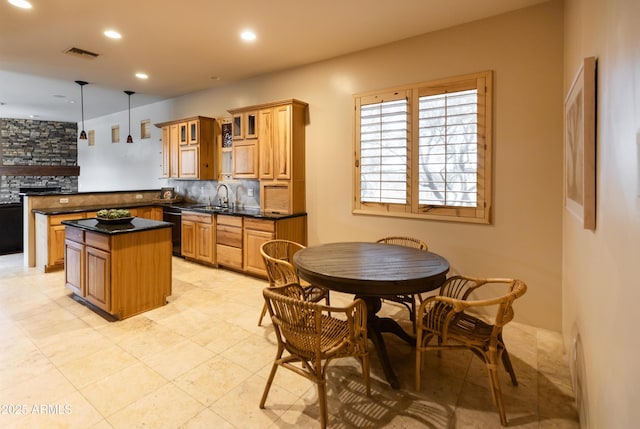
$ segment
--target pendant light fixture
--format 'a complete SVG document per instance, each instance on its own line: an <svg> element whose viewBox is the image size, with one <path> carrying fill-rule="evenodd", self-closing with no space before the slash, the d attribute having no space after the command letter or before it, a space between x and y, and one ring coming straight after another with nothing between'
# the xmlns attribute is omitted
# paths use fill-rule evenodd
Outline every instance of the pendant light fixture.
<svg viewBox="0 0 640 429"><path fill-rule="evenodd" d="M78 80L74 82L80 85L81 91L81 107L82 123L82 127L79 138L81 140L87 140L87 135L84 128L84 118L83 97L83 89L84 85L88 84L88 82Z"/></svg>
<svg viewBox="0 0 640 429"><path fill-rule="evenodd" d="M128 107L129 119L129 131L126 142L129 143L133 143L133 141L132 137L130 133L130 127L131 121L130 117L131 109L130 103L131 95L135 94L135 92L126 90L125 93L126 94L128 95L129 99Z"/></svg>

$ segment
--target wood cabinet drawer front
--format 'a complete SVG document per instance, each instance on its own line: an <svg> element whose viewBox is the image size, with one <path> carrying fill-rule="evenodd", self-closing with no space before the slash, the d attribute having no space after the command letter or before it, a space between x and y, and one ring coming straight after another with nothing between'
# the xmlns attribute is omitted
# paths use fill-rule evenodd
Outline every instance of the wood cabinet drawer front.
<svg viewBox="0 0 640 429"><path fill-rule="evenodd" d="M242 229L238 227L229 226L225 225L217 225L217 243L220 244L240 248L242 248Z"/></svg>
<svg viewBox="0 0 640 429"><path fill-rule="evenodd" d="M80 243L84 243L84 231L78 228L70 227L66 227L65 230L65 235L66 239Z"/></svg>
<svg viewBox="0 0 640 429"><path fill-rule="evenodd" d="M104 234L95 233L87 231L85 235L85 241L86 245L92 247L106 251L110 251L110 245L109 236Z"/></svg>
<svg viewBox="0 0 640 429"><path fill-rule="evenodd" d="M220 244L218 244L216 248L217 252L217 261L219 265L229 266L238 268L242 268L243 265L242 250L241 248L232 247Z"/></svg>
<svg viewBox="0 0 640 429"><path fill-rule="evenodd" d="M238 216L218 215L217 218L217 224L220 225L226 225L230 226L239 227L241 228L243 224L243 218Z"/></svg>
<svg viewBox="0 0 640 429"><path fill-rule="evenodd" d="M257 230L261 231L270 232L275 232L275 222L270 220L266 220L254 219L247 218L245 221L245 229Z"/></svg>
<svg viewBox="0 0 640 429"><path fill-rule="evenodd" d="M182 215L182 220L185 221L189 221L203 223L212 224L213 222L213 216L208 214L202 214L191 212L183 212Z"/></svg>
<svg viewBox="0 0 640 429"><path fill-rule="evenodd" d="M74 213L55 215L51 215L49 218L50 225L60 225L62 221L67 220L84 219L85 217L85 213L83 212L77 212L79 213Z"/></svg>

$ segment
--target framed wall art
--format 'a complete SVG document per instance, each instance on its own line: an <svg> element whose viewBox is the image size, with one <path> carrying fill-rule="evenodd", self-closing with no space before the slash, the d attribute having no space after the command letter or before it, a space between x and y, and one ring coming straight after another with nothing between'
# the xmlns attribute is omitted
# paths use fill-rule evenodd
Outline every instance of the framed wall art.
<svg viewBox="0 0 640 429"><path fill-rule="evenodd" d="M564 116L565 134L564 132L565 156L565 205L568 211L578 218L586 229L595 230L596 224L596 66L597 62L595 56L584 59L565 99Z"/></svg>

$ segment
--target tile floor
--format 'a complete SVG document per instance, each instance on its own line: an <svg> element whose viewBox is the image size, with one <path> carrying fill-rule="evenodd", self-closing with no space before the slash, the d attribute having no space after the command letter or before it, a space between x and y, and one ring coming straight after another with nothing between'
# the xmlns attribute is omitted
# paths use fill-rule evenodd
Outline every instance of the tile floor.
<svg viewBox="0 0 640 429"><path fill-rule="evenodd" d="M307 428L319 427L315 386L302 377L280 368L263 411L258 405L275 351L275 336L268 320L259 328L256 322L263 302L260 292L267 282L224 270L209 269L174 257L173 262L173 294L167 306L112 324L70 297L60 272L45 274L22 266L22 254L0 256L0 428ZM372 397L366 397L358 363L350 358L332 362L328 375L329 426L333 428L500 428L499 418L491 402L487 377L479 360L466 352L448 352L427 357L422 392L413 390L414 352L408 345L391 336L386 338L403 388L394 391L385 382L374 352L372 356ZM509 426L521 428L579 428L571 384L559 334L513 322L505 328L505 336L520 384L513 388L503 370L501 378ZM402 318L404 309L386 303L383 310ZM332 304L346 303L353 298L332 293Z"/></svg>

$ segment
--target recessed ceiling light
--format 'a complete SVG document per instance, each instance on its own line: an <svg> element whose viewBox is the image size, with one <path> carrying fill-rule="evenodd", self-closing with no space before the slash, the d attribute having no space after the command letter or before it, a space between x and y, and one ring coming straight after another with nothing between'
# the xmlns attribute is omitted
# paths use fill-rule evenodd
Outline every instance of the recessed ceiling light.
<svg viewBox="0 0 640 429"><path fill-rule="evenodd" d="M246 41L252 41L256 40L256 35L253 31L249 30L246 30L241 33L241 38Z"/></svg>
<svg viewBox="0 0 640 429"><path fill-rule="evenodd" d="M32 114L28 116L31 118L37 118L41 117L38 115Z"/></svg>
<svg viewBox="0 0 640 429"><path fill-rule="evenodd" d="M33 7L32 6L28 1L24 0L9 0L9 3L17 7L25 9L30 9Z"/></svg>
<svg viewBox="0 0 640 429"><path fill-rule="evenodd" d="M148 77L149 76L145 73L139 72L140 73L136 73L135 76L140 79L147 79Z"/></svg>
<svg viewBox="0 0 640 429"><path fill-rule="evenodd" d="M113 39L121 39L122 37L122 35L118 32L114 30L105 30L103 34L107 37Z"/></svg>

